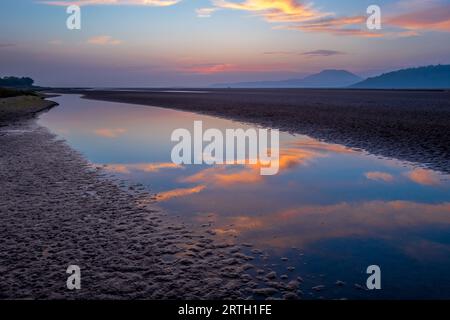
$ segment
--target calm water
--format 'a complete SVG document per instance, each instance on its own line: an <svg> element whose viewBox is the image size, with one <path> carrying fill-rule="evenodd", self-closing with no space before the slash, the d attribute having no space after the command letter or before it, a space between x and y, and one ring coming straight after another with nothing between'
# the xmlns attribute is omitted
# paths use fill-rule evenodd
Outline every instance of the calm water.
<svg viewBox="0 0 450 320"><path fill-rule="evenodd" d="M326 144L305 136L280 134L281 149L280 172L275 176L261 176L258 169L250 166L176 166L171 163L170 153L174 144L170 140L171 132L178 127L192 130L194 120L202 120L205 128L248 128L249 126L226 120L191 113L153 107L85 100L73 95L66 95L54 99L60 106L41 116L39 122L64 139L94 164L106 165L105 169L120 179L142 184L152 193L158 193L156 206L196 227L211 229L224 241L251 244L247 251L255 256L255 265L266 265L293 279L301 276L304 280L303 290L306 297L347 298L450 298L450 182L448 176L394 160L384 159L338 145ZM382 291L363 291L355 288L354 284L366 285L366 267L373 264L380 265L382 273ZM326 285L325 289L318 293L310 288L319 285ZM339 279L347 284L341 288L334 284ZM296 267L290 272L287 267Z"/></svg>

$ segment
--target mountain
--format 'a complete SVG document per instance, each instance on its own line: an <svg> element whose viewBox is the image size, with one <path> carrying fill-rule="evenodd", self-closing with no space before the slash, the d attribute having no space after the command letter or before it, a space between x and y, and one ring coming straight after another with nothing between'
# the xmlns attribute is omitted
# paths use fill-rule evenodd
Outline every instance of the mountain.
<svg viewBox="0 0 450 320"><path fill-rule="evenodd" d="M324 70L319 73L311 75L301 79L293 79L278 81L270 81L248 82L216 84L212 87L221 88L228 88L226 87L235 88L328 88L347 87L362 80L363 79L345 70Z"/></svg>
<svg viewBox="0 0 450 320"><path fill-rule="evenodd" d="M430 66L414 68L404 69L383 74L379 76L370 78L351 86L351 88L383 89L446 89L450 88L450 65L438 65L436 66Z"/></svg>

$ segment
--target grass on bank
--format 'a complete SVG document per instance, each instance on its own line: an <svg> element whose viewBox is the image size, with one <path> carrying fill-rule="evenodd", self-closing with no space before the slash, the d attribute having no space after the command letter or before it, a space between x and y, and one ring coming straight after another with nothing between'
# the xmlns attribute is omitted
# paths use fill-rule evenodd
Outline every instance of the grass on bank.
<svg viewBox="0 0 450 320"><path fill-rule="evenodd" d="M21 90L6 88L1 88L0 86L0 98L6 98L20 96L37 96L37 94L32 91L26 90Z"/></svg>
<svg viewBox="0 0 450 320"><path fill-rule="evenodd" d="M44 99L41 95L29 90L23 90L4 88L0 88L0 126L4 125L8 122L31 117L37 113L56 105L54 102Z"/></svg>

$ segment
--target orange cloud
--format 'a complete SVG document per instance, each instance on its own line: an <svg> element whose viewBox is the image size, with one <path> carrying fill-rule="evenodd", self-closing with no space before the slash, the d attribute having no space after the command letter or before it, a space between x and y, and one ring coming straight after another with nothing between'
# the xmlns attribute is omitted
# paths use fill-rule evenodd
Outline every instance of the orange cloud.
<svg viewBox="0 0 450 320"><path fill-rule="evenodd" d="M390 182L394 180L394 177L390 174L382 172L369 172L365 173L366 178L370 180L381 181Z"/></svg>
<svg viewBox="0 0 450 320"><path fill-rule="evenodd" d="M281 0L277 1L269 0L247 0L242 2L238 2L229 0L216 0L212 2L218 7L224 9L230 9L254 12L258 15L262 16L267 22L287 23L276 27L276 29L281 29L300 30L306 32L317 32L328 33L336 35L346 35L368 37L382 37L383 33L367 31L365 24L366 20L366 16L340 17L336 17L335 14L318 10L309 5L296 0Z"/></svg>
<svg viewBox="0 0 450 320"><path fill-rule="evenodd" d="M180 181L190 183L196 183L200 182L223 187L230 186L230 185L243 183L250 184L262 182L263 178L257 170L249 170L245 169L232 173L227 172L227 168L222 166L220 167L216 167L205 169L191 176L185 178Z"/></svg>
<svg viewBox="0 0 450 320"><path fill-rule="evenodd" d="M162 169L174 169L183 168L182 166L174 163L153 163L149 164L145 164L137 165L134 167L137 168L139 170L146 172L157 172L161 170Z"/></svg>
<svg viewBox="0 0 450 320"><path fill-rule="evenodd" d="M210 168L203 170L196 174L182 179L181 182L194 183L202 183L222 187L238 184L254 184L261 183L265 180L265 176L260 175L262 165L259 161L255 164L248 164L241 170L229 172L229 168L223 166ZM286 170L307 162L309 160L321 155L309 151L294 149L283 149L278 161L278 165L280 172Z"/></svg>
<svg viewBox="0 0 450 320"><path fill-rule="evenodd" d="M238 184L256 184L264 182L267 177L260 175L261 167L265 167L256 159L255 164L247 164L240 170L231 171L229 166L214 167L205 169L193 175L184 178L179 181L189 183L198 183L220 187L226 187ZM288 148L281 148L279 159L274 161L278 161L278 164L271 163L272 166L278 165L280 173L298 166L306 164L314 159L326 156L328 152L341 153L352 153L352 150L342 146L317 142L313 140L303 140L291 143Z"/></svg>
<svg viewBox="0 0 450 320"><path fill-rule="evenodd" d="M424 169L422 169L418 168L420 169L415 169L407 173L406 174L407 177L414 182L415 182L422 185L438 185L440 184L440 180L438 175L434 172L430 170Z"/></svg>
<svg viewBox="0 0 450 320"><path fill-rule="evenodd" d="M87 43L89 44L96 45L118 45L122 43L122 41L113 38L113 37L105 35L101 35L103 36L96 36L89 39L88 39Z"/></svg>
<svg viewBox="0 0 450 320"><path fill-rule="evenodd" d="M186 196L198 193L202 191L207 187L203 185L198 185L198 186L191 188L181 188L159 193L155 196L158 201L166 201L173 198Z"/></svg>
<svg viewBox="0 0 450 320"><path fill-rule="evenodd" d="M107 138L116 138L121 135L122 135L127 132L127 130L122 128L113 129L105 128L102 128L94 130L94 133L99 136Z"/></svg>
<svg viewBox="0 0 450 320"><path fill-rule="evenodd" d="M226 0L216 0L212 2L218 7L227 9L241 10L255 12L264 17L267 21L274 22L281 22L304 21L320 17L326 16L327 14L314 10L311 6L299 3L298 1L292 0L280 0L276 1L270 0L247 0L243 2L230 1Z"/></svg>
<svg viewBox="0 0 450 320"><path fill-rule="evenodd" d="M106 170L116 173L126 174L130 173L129 169L127 165L117 164L112 165L113 164L105 166Z"/></svg>

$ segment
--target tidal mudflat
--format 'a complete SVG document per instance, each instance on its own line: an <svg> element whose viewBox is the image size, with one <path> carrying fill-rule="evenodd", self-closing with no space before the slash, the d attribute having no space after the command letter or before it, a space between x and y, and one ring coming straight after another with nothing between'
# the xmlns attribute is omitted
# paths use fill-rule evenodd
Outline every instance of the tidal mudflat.
<svg viewBox="0 0 450 320"><path fill-rule="evenodd" d="M53 134L30 119L10 123L0 128L0 217L1 221L0 228L0 298L5 299L229 299L270 296L267 292L260 289L262 285L249 273L254 267L251 263L252 257L241 252L243 247L235 243L219 241L212 236L210 229L192 230L180 220L169 217L146 202L147 192L123 190L116 183L105 178L103 171L86 161L82 156ZM69 291L66 287L68 265L78 265L81 269L81 290ZM280 289L275 293L297 295L298 286L286 287L280 283Z"/></svg>
<svg viewBox="0 0 450 320"><path fill-rule="evenodd" d="M170 136L174 128L190 128L195 120L202 120L206 127L223 128L246 128L250 125L194 113L153 107L82 99L76 95L65 95L54 99L61 105L41 116L39 122L80 153L108 179L115 180L120 189L140 193L137 204L158 212L153 214L173 219L192 232L198 232L217 242L216 247L231 246L218 252L210 248L207 255L197 254L196 249L180 252L196 258L197 265L210 270L204 257L219 258L218 263L229 264L218 275L240 280L232 284L249 294L244 296L258 297L315 299L320 298L352 298L356 299L397 298L448 298L450 294L450 278L446 271L450 265L450 184L448 175L421 165L377 156L341 145L325 143L304 135L280 134L280 172L277 176L263 177L253 166L206 166L202 165L178 166L170 161L171 147ZM127 230L127 239L135 239L138 250L129 252L135 259L136 265L141 265L148 247L155 246L160 237L147 239L146 231L139 232L132 227ZM382 269L382 290L365 291L366 267L376 264ZM173 231L172 236L181 236L180 243L185 240L184 235ZM175 283L184 277L177 276L172 278ZM120 220L121 213L110 210Z"/></svg>

